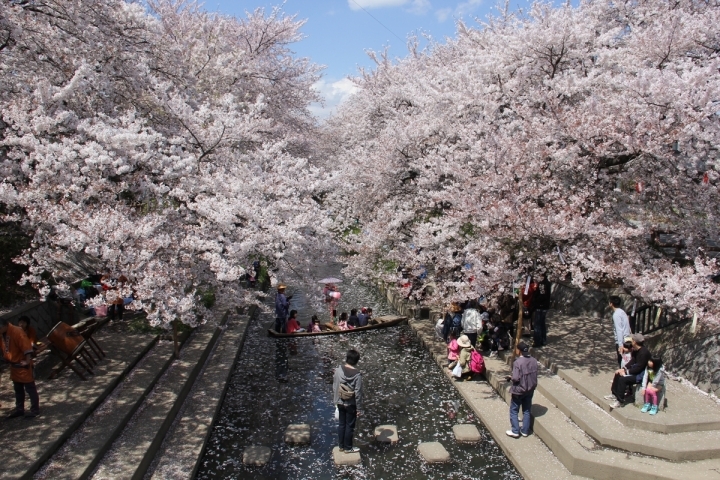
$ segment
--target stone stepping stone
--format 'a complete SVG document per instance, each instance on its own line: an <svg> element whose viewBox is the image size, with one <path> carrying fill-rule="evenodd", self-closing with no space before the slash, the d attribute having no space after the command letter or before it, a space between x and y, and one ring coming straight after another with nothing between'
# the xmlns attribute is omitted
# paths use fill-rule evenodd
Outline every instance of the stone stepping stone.
<svg viewBox="0 0 720 480"><path fill-rule="evenodd" d="M355 453L346 453L342 451L337 446L333 448L333 459L336 466L355 466L361 464L361 457L359 452Z"/></svg>
<svg viewBox="0 0 720 480"><path fill-rule="evenodd" d="M397 427L394 425L382 425L375 428L374 433L375 438L378 442L395 444L399 441L399 437L397 431Z"/></svg>
<svg viewBox="0 0 720 480"><path fill-rule="evenodd" d="M243 462L245 465L256 466L264 466L270 461L272 454L271 448L263 446L252 446L245 448L243 454Z"/></svg>
<svg viewBox="0 0 720 480"><path fill-rule="evenodd" d="M284 439L285 443L299 445L309 445L311 442L311 428L309 424L292 424L287 427L284 434Z"/></svg>
<svg viewBox="0 0 720 480"><path fill-rule="evenodd" d="M438 442L426 442L418 445L418 451L426 463L444 463L450 461L450 455L443 445Z"/></svg>
<svg viewBox="0 0 720 480"><path fill-rule="evenodd" d="M458 424L453 426L453 433L455 437L457 442L466 443L478 442L482 440L482 436L476 426L471 424Z"/></svg>

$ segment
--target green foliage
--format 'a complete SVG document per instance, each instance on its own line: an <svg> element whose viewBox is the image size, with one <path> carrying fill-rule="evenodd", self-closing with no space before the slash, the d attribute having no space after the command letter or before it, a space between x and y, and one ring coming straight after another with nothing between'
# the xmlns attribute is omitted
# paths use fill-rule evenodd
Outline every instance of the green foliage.
<svg viewBox="0 0 720 480"><path fill-rule="evenodd" d="M9 223L7 224L0 224L0 306L4 307L11 306L23 300L37 298L37 291L30 285L19 286L17 282L28 269L24 266L13 262L13 258L21 255L23 251L30 246L31 238L20 230L18 225Z"/></svg>
<svg viewBox="0 0 720 480"><path fill-rule="evenodd" d="M389 273L397 271L397 269L399 265L396 261L390 260L380 260L379 262L379 266L382 271Z"/></svg>
<svg viewBox="0 0 720 480"><path fill-rule="evenodd" d="M214 290L210 289L205 290L205 289L198 288L196 292L200 299L200 301L206 308L211 309L214 305L216 301L216 298Z"/></svg>
<svg viewBox="0 0 720 480"><path fill-rule="evenodd" d="M467 222L460 227L460 231L463 236L470 238L472 238L476 237L478 233L475 226L471 223Z"/></svg>

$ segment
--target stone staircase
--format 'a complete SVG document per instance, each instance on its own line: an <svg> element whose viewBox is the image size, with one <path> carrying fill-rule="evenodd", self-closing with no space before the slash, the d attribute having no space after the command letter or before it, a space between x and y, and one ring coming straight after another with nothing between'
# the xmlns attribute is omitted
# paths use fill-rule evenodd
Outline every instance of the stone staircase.
<svg viewBox="0 0 720 480"><path fill-rule="evenodd" d="M693 387L675 380L667 380L666 397L667 407L655 416L642 413L635 404L613 409L604 397L609 393L615 366L609 320L554 316L549 318L549 345L537 350L531 348L531 353L543 366L533 401L534 431L561 461L572 474L599 479L623 478L644 479L720 479L720 405ZM488 381L502 397L509 401L508 384L503 378L511 372L511 355L506 352L497 359L486 359Z"/></svg>
<svg viewBox="0 0 720 480"><path fill-rule="evenodd" d="M138 352L111 389L86 409L82 419L49 433L54 436L60 435L62 440L46 450L43 461L27 467L24 473L9 478L54 479L140 479L152 474L160 459L182 451L174 447L163 448L164 443L184 446L183 457L174 459L174 466L189 478L196 467L209 434L213 419L223 397L225 384L243 342L249 315L226 314L219 326L205 325L195 330L183 344L179 360L173 357L173 345L171 341L152 342L150 346ZM155 475L155 478L176 478L176 476ZM87 382L78 386L87 390L91 385ZM62 399L58 399L58 409L63 407ZM111 352L116 345L110 345L105 349ZM114 343L122 343L122 339L115 339Z"/></svg>

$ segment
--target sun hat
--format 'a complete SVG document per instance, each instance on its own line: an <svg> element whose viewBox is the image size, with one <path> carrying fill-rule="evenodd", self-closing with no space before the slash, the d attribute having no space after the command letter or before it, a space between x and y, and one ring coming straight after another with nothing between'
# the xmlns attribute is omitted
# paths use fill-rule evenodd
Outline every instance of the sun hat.
<svg viewBox="0 0 720 480"><path fill-rule="evenodd" d="M287 289L285 284L279 284L277 288L278 291L283 290Z"/></svg>
<svg viewBox="0 0 720 480"><path fill-rule="evenodd" d="M459 346L463 348L467 348L472 347L472 345L468 336L466 335L461 335L457 341L458 346Z"/></svg>

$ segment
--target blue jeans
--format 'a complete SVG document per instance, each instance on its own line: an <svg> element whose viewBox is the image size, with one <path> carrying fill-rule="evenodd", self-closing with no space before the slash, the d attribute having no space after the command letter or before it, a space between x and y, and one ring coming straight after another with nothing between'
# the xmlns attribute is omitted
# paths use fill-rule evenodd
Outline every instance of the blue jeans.
<svg viewBox="0 0 720 480"><path fill-rule="evenodd" d="M529 436L531 421L531 414L530 410L532 405L532 399L534 392L534 390L523 395L512 395L510 407L510 422L512 427L512 431L515 435L521 433L518 416L520 408L522 405L523 415L523 422L522 433Z"/></svg>
<svg viewBox="0 0 720 480"><path fill-rule="evenodd" d="M547 310L538 309L535 313L534 326L534 346L536 347L543 346L547 344L547 333L546 320Z"/></svg>
<svg viewBox="0 0 720 480"><path fill-rule="evenodd" d="M340 450L350 450L353 446L353 438L357 415L357 409L356 405L346 405L348 406L338 405L339 421L338 430L339 444Z"/></svg>

